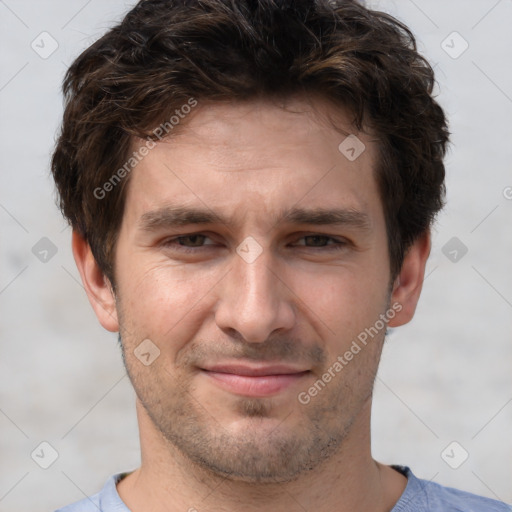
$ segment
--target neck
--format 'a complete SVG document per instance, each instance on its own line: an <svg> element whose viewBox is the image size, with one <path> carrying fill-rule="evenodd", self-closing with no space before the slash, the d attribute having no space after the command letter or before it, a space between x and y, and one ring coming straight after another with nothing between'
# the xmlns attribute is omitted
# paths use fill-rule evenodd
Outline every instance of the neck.
<svg viewBox="0 0 512 512"><path fill-rule="evenodd" d="M205 512L236 512L242 507L248 512L271 510L275 512L313 510L317 512L365 510L380 512L390 511L404 490L407 481L405 477L391 468L374 461L371 456L370 433L370 418L371 400L369 399L337 453L310 472L303 473L293 481L282 483L250 483L215 474L188 459L156 430L143 407L137 402L137 408L141 438L142 462L141 467L129 475L118 484L118 492L128 507L135 512L149 509L158 512L198 511Z"/></svg>

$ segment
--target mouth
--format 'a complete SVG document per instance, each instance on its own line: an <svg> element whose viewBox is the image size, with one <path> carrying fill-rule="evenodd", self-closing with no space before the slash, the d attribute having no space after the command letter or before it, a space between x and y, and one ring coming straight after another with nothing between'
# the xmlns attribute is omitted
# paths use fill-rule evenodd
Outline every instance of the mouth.
<svg viewBox="0 0 512 512"><path fill-rule="evenodd" d="M216 385L229 392L243 396L260 397L275 395L285 390L303 379L312 372L308 370L281 365L252 366L236 364L238 365L216 365L206 368L201 368L201 372Z"/></svg>

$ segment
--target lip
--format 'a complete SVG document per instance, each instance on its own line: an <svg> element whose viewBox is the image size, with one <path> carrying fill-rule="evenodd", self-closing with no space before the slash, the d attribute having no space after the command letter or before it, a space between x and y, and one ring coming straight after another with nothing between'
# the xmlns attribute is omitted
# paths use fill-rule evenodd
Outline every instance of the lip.
<svg viewBox="0 0 512 512"><path fill-rule="evenodd" d="M284 365L273 365L257 366L241 365L237 364L231 365L216 365L206 368L201 368L202 372L216 384L223 389L232 393L245 396L262 397L276 394L283 391L309 374L309 370L300 369Z"/></svg>

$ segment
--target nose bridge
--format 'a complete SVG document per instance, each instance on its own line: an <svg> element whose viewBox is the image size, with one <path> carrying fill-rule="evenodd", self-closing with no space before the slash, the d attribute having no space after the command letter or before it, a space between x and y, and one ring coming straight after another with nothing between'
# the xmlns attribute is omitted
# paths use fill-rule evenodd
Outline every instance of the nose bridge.
<svg viewBox="0 0 512 512"><path fill-rule="evenodd" d="M233 257L233 265L225 283L216 316L219 327L223 329L235 329L246 341L255 342L264 342L272 332L278 329L288 329L292 327L294 322L293 309L285 288L274 273L275 264L274 257L269 249L258 249L259 254L252 253L250 258L246 256L256 249L249 246L245 252L242 243Z"/></svg>
<svg viewBox="0 0 512 512"><path fill-rule="evenodd" d="M235 264L234 278L236 279L236 286L238 298L238 302L242 309L247 309L264 304L270 307L275 298L276 290L276 282L273 283L270 277L274 275L270 271L272 264L272 258L267 249L261 253L254 261L247 261L239 257Z"/></svg>

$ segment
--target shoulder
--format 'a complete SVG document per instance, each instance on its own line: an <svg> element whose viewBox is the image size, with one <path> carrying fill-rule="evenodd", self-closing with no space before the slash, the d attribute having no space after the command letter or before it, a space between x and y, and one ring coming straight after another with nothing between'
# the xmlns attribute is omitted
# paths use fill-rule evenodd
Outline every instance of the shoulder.
<svg viewBox="0 0 512 512"><path fill-rule="evenodd" d="M405 490L400 499L392 510L392 512L499 512L512 512L512 507L502 502L480 496L467 492L448 487L429 481L416 478L408 467L400 466L392 466L397 470L404 474L408 479L408 483Z"/></svg>
<svg viewBox="0 0 512 512"><path fill-rule="evenodd" d="M108 480L101 491L93 496L87 497L79 501L59 509L54 512L129 512L129 510L122 501L117 492L116 485L127 473L122 473L111 476Z"/></svg>
<svg viewBox="0 0 512 512"><path fill-rule="evenodd" d="M55 512L97 512L102 509L100 509L100 495L99 493L93 496L85 498L84 499L59 509Z"/></svg>

